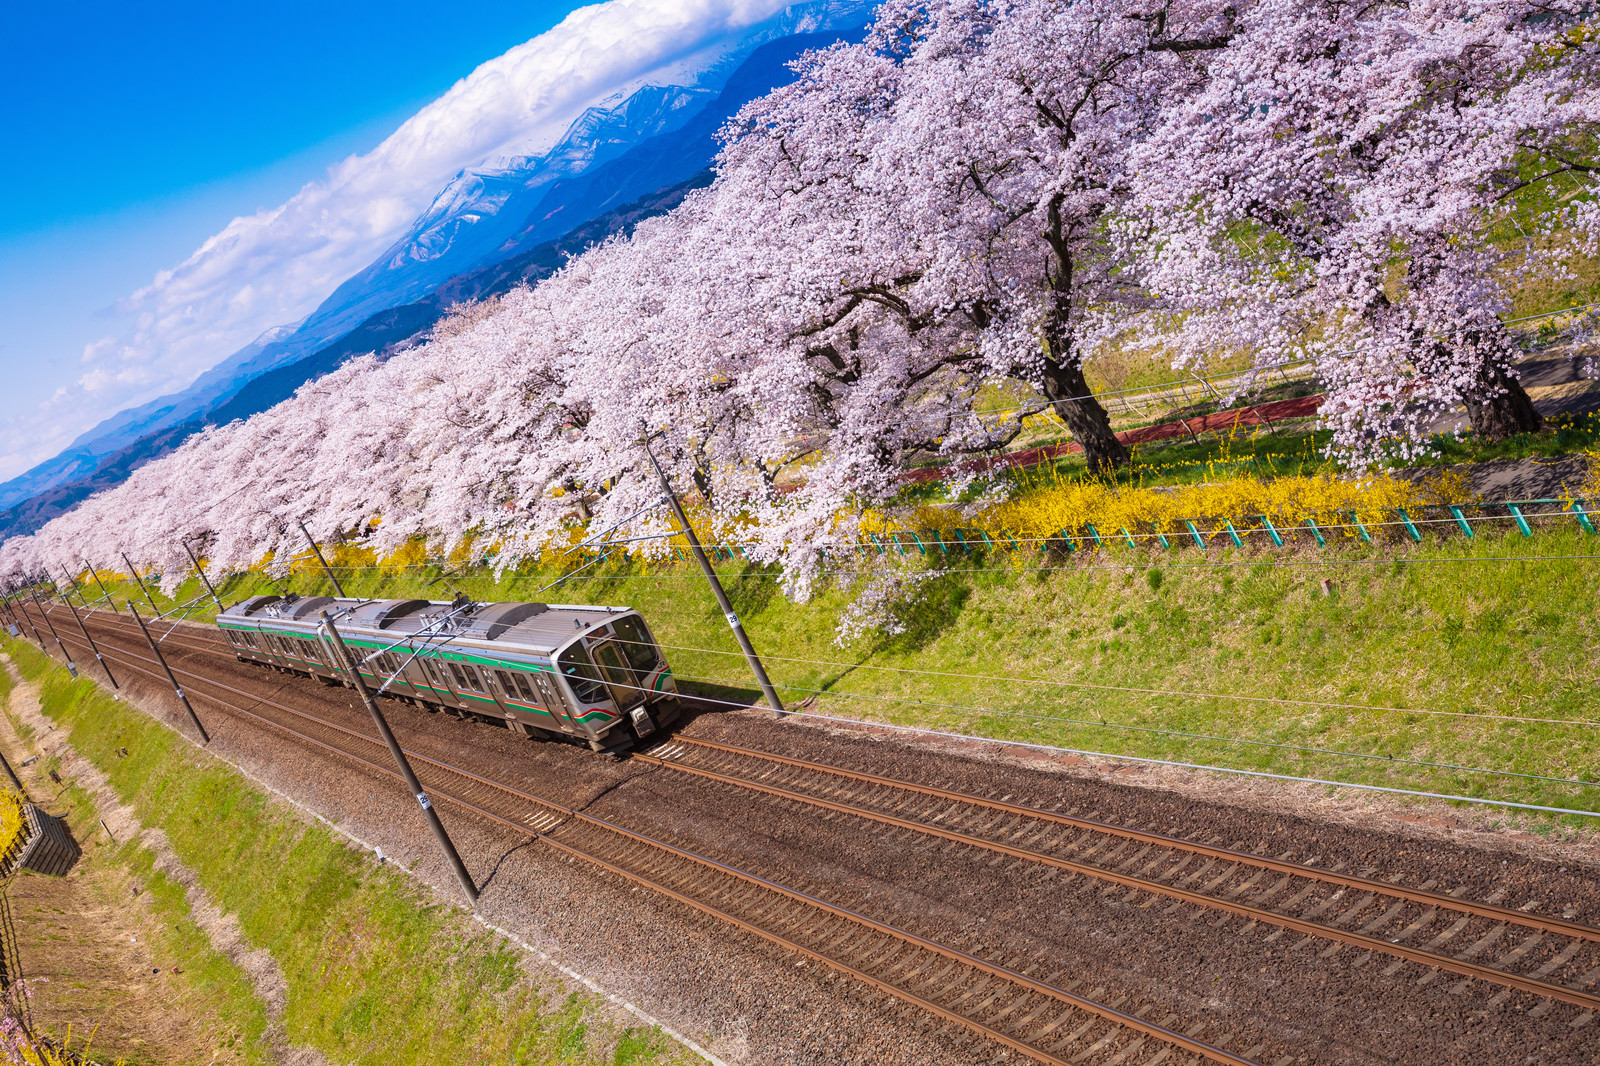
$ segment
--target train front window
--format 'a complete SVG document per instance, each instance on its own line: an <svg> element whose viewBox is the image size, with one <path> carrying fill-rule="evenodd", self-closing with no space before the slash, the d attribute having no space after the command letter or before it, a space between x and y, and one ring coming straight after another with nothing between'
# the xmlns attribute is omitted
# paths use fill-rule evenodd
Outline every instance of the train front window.
<svg viewBox="0 0 1600 1066"><path fill-rule="evenodd" d="M659 658L659 652L642 620L637 616L627 616L616 621L613 626L617 640L633 670L642 677L647 676L655 669Z"/></svg>
<svg viewBox="0 0 1600 1066"><path fill-rule="evenodd" d="M558 661L561 672L580 702L592 703L607 699L606 690L587 654L581 646L574 645L562 654Z"/></svg>
<svg viewBox="0 0 1600 1066"><path fill-rule="evenodd" d="M604 675L612 690L613 696L619 707L626 708L641 701L644 697L637 679L629 668L617 644L611 640L594 648L594 660Z"/></svg>

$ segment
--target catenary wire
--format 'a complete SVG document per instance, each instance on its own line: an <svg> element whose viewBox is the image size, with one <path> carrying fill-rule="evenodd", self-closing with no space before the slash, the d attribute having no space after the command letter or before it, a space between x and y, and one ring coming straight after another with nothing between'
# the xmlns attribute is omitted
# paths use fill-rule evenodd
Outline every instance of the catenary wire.
<svg viewBox="0 0 1600 1066"><path fill-rule="evenodd" d="M1508 777L1591 788L1600 788L1600 782L1383 755L1185 731L1102 720L1084 719L981 707L904 697L886 696L816 689L778 683L778 688L825 697L899 703L985 715L1026 719L1041 722L1058 722L1081 726L1140 732L1186 739L1269 748L1471 773ZM709 682L732 687L740 683L722 678L673 672L676 679Z"/></svg>

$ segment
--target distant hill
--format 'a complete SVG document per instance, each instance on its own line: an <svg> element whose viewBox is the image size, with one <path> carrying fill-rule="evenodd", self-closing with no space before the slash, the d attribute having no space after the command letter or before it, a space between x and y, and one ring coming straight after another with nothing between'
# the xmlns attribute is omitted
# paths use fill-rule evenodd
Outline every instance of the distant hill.
<svg viewBox="0 0 1600 1066"><path fill-rule="evenodd" d="M80 450L51 461L73 463L73 474L0 512L0 537L27 534L100 490L120 484L140 464L168 453L206 425L221 425L251 416L289 398L303 385L330 372L353 356L375 352L384 358L420 339L457 304L509 291L520 284L534 282L555 272L571 256L616 232L629 232L639 220L670 211L691 189L709 184L712 173L708 169L695 177L594 219L561 238L506 260L453 279L419 301L378 312L332 344L302 358L256 376L240 389L202 412L139 437L99 457L88 457Z"/></svg>
<svg viewBox="0 0 1600 1066"><path fill-rule="evenodd" d="M563 139L542 155L499 160L458 174L401 238L368 267L344 283L304 321L270 331L199 377L187 390L114 415L74 441L66 451L0 486L0 538L30 532L91 494L119 483L141 463L168 453L196 430L262 412L353 356L373 351L384 357L418 340L455 304L491 296L547 276L572 255L614 233L629 231L638 220L668 211L692 188L710 183L716 131L746 102L793 78L786 65L803 52L863 33L858 27L785 36L757 47L731 70L718 92L682 86L645 86L609 109L590 108L572 123ZM865 5L825 5L834 20L865 19Z"/></svg>

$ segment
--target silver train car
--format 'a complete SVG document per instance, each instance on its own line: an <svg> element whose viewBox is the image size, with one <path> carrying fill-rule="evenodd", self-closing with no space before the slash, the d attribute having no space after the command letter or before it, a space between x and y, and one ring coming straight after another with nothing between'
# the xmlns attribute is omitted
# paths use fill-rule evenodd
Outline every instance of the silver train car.
<svg viewBox="0 0 1600 1066"><path fill-rule="evenodd" d="M596 751L620 751L676 720L682 711L670 667L641 616L629 608L516 602L479 603L415 600L370 600L266 595L250 598L218 614L217 623L241 660L318 678L328 684L348 684L320 622L328 612L369 688L422 706L451 709L502 722L513 731L534 737L563 736L585 741Z"/></svg>

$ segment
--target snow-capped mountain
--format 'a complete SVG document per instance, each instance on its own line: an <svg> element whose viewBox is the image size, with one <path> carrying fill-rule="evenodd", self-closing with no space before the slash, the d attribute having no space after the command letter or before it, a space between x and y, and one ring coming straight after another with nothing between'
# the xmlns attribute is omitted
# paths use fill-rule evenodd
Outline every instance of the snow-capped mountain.
<svg viewBox="0 0 1600 1066"><path fill-rule="evenodd" d="M864 0L826 0L792 6L736 39L682 59L682 84L630 84L578 114L554 142L544 146L510 144L500 154L458 173L394 243L370 265L344 282L305 320L268 331L206 372L185 390L119 413L80 436L61 454L0 486L0 536L29 531L99 488L117 483L142 461L166 453L206 423L249 416L361 351L392 350L428 328L450 304L541 278L586 244L651 213L669 209L689 186L702 181L716 150L713 133L744 103L792 77L785 65L803 50L859 34L872 9Z"/></svg>
<svg viewBox="0 0 1600 1066"><path fill-rule="evenodd" d="M415 300L450 277L475 267L511 237L549 184L614 159L639 142L677 129L717 94L708 88L646 85L611 107L589 107L573 122L559 142L540 155L490 161L456 175L406 233L369 266L343 283L306 323L309 328L326 330L327 325L354 326L377 310Z"/></svg>

